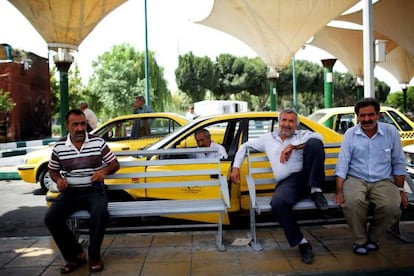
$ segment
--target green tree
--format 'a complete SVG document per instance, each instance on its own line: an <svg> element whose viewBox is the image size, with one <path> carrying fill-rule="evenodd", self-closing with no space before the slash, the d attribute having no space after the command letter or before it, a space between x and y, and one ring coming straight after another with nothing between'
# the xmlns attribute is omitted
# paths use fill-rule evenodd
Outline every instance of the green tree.
<svg viewBox="0 0 414 276"><path fill-rule="evenodd" d="M391 93L387 96L387 100L385 102L386 105L393 107L401 111L404 111L404 95L402 91L398 91L396 92ZM412 86L407 88L407 110L409 111L413 111L414 109L414 86Z"/></svg>
<svg viewBox="0 0 414 276"><path fill-rule="evenodd" d="M192 102L195 102L203 100L207 91L208 90L212 90L216 85L216 75L214 67L211 59L206 56L204 57L197 57L191 52L179 56L179 62L178 67L175 71L177 86L183 92L188 95Z"/></svg>
<svg viewBox="0 0 414 276"><path fill-rule="evenodd" d="M127 114L132 112L132 106L135 96L139 95L145 95L145 53L141 53L128 44L114 45L110 51L106 52L100 56L92 64L94 72L89 81L88 86L88 92L96 101L96 109L101 110L100 114L104 115L105 119L121 115ZM166 82L163 76L163 68L159 67L153 56L152 52L149 53L150 99L150 104L153 110L160 111L164 110L164 106L170 96Z"/></svg>

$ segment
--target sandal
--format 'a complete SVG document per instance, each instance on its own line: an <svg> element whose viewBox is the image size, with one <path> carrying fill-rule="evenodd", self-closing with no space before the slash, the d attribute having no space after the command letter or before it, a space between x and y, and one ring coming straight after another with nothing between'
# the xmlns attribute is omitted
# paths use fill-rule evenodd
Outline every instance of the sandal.
<svg viewBox="0 0 414 276"><path fill-rule="evenodd" d="M358 255L367 255L368 253L368 252L367 248L363 245L359 245L355 243L353 245L353 252Z"/></svg>
<svg viewBox="0 0 414 276"><path fill-rule="evenodd" d="M99 272L104 270L104 265L102 261L90 261L89 267L89 271L92 272Z"/></svg>
<svg viewBox="0 0 414 276"><path fill-rule="evenodd" d="M380 244L379 242L375 242L369 241L365 244L365 248L369 251L377 251L379 248Z"/></svg>
<svg viewBox="0 0 414 276"><path fill-rule="evenodd" d="M72 272L83 265L86 264L87 260L86 259L86 255L87 254L83 253L82 254L78 256L74 262L69 262L62 266L60 270L61 274L67 274Z"/></svg>

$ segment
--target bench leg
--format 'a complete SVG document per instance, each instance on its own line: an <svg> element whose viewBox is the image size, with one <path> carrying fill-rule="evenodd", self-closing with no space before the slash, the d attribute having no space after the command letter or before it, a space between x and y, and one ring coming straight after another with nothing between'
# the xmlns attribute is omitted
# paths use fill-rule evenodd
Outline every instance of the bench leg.
<svg viewBox="0 0 414 276"><path fill-rule="evenodd" d="M68 222L70 231L72 231L73 234L75 238L75 240L80 241L81 244L83 244L82 240L81 242L80 239L80 234L78 230L77 232L78 226L78 220L75 218L70 218Z"/></svg>
<svg viewBox="0 0 414 276"><path fill-rule="evenodd" d="M217 250L221 252L226 251L226 248L224 244L223 243L223 226L222 228L223 222L223 212L220 212L219 215L219 219L218 232L216 235L216 244Z"/></svg>
<svg viewBox="0 0 414 276"><path fill-rule="evenodd" d="M255 209L251 207L250 210L250 231L251 239L250 245L254 251L262 251L263 249L262 245L257 241L256 230L255 213Z"/></svg>
<svg viewBox="0 0 414 276"><path fill-rule="evenodd" d="M398 221L390 227L387 231L394 236L404 242L409 243L414 243L414 237L410 237L406 235L401 231L400 226L400 221Z"/></svg>

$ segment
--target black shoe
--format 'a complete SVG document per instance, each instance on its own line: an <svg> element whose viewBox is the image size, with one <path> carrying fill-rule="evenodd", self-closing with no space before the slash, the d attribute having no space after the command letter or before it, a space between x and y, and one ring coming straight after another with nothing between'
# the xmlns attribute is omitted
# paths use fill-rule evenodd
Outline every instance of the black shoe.
<svg viewBox="0 0 414 276"><path fill-rule="evenodd" d="M321 210L326 210L328 209L328 205L327 201L324 196L322 192L315 192L311 194L311 198L314 202L317 208L319 208Z"/></svg>
<svg viewBox="0 0 414 276"><path fill-rule="evenodd" d="M310 244L311 243L302 243L304 244L299 244L299 249L302 261L306 264L311 264L313 261L314 256L313 255L312 248Z"/></svg>
<svg viewBox="0 0 414 276"><path fill-rule="evenodd" d="M380 244L377 240L377 242L368 241L364 246L368 251L377 251L379 248Z"/></svg>
<svg viewBox="0 0 414 276"><path fill-rule="evenodd" d="M352 247L353 247L353 252L358 255L367 255L368 253L368 249L364 246L366 245L359 245L355 243L354 243Z"/></svg>

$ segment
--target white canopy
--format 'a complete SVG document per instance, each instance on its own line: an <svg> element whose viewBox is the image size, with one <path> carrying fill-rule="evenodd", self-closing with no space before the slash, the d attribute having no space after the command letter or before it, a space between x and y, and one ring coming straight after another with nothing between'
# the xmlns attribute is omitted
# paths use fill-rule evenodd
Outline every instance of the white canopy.
<svg viewBox="0 0 414 276"><path fill-rule="evenodd" d="M414 75L414 57L406 51L400 47L398 47L393 50L387 54L386 58L386 62L377 65L383 68L389 72L398 80L400 84L408 84Z"/></svg>
<svg viewBox="0 0 414 276"><path fill-rule="evenodd" d="M230 34L238 38L250 46L267 65L278 68L286 66L289 62L294 54L300 49L311 36L321 29L329 22L360 1L356 0L280 0L215 0L212 10L208 17L198 22L204 25L209 26Z"/></svg>
<svg viewBox="0 0 414 276"><path fill-rule="evenodd" d="M385 35L394 41L412 56L414 56L414 18L413 14L414 8L414 1L410 0L380 0L373 5L373 30ZM358 24L362 24L362 11L358 12L342 16L337 19L339 20L346 21Z"/></svg>
<svg viewBox="0 0 414 276"><path fill-rule="evenodd" d="M309 44L327 51L341 61L348 69L352 75L363 78L363 35L362 30L346 29L327 26L315 34L315 35ZM374 36L375 39L388 41L386 45L386 51L389 52L396 48L397 44L387 37L375 31Z"/></svg>
<svg viewBox="0 0 414 276"><path fill-rule="evenodd" d="M77 48L83 40L95 27L103 18L116 8L127 1L125 0L36 0L9 0L28 20L44 39L48 43L50 48L58 48L58 45L65 46L61 48L71 48L77 50Z"/></svg>

